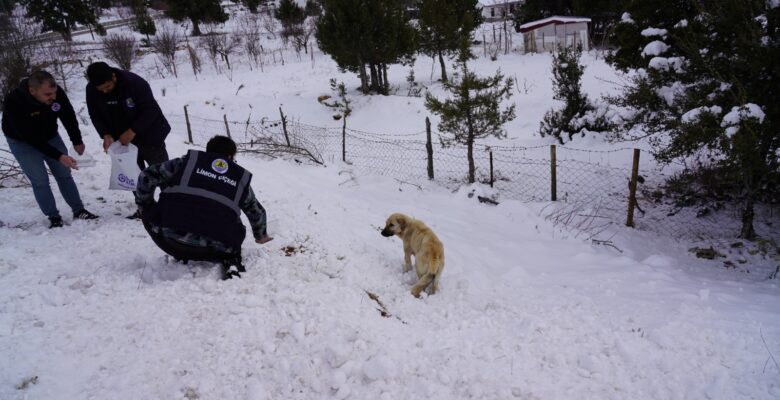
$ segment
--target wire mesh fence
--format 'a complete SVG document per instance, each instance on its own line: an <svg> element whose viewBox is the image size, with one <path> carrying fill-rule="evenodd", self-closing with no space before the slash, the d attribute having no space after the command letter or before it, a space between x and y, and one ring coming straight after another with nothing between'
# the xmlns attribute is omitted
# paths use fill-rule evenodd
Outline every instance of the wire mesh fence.
<svg viewBox="0 0 780 400"><path fill-rule="evenodd" d="M629 185L632 171L625 161L634 149L624 148L606 151L597 151L545 145L535 147L474 145L473 154L476 182L492 185L499 198L541 203L550 202L542 213L554 222L574 228L592 238L626 224L629 207ZM171 125L189 135L193 144L203 146L215 134L228 134L239 144L239 151L275 157L295 156L316 164L328 164L344 160L357 171L392 177L401 182L418 185L431 180L428 173L429 157L425 132L397 135L372 133L350 129L317 127L294 121L271 120L237 121L200 118L182 115L170 115ZM684 209L659 201L652 191L663 183L663 179L653 179L655 171L640 171L647 181L638 188L634 227L677 238L707 239L738 231L739 218L731 218L733 229L723 230L723 219L715 215L697 215L696 209ZM444 146L434 131L432 145L433 182L455 191L468 182L468 149L464 146L456 145Z"/></svg>

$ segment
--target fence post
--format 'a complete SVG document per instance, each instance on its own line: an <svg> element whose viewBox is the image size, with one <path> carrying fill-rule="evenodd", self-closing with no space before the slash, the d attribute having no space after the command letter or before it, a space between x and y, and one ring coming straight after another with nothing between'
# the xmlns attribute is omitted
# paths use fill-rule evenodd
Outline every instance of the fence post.
<svg viewBox="0 0 780 400"><path fill-rule="evenodd" d="M194 144L193 140L191 127L189 119L187 105L184 105L184 111L186 124L189 142L190 144Z"/></svg>
<svg viewBox="0 0 780 400"><path fill-rule="evenodd" d="M550 145L550 156L551 162L550 166L551 170L551 201L557 201L557 162L556 149L556 145Z"/></svg>
<svg viewBox="0 0 780 400"><path fill-rule="evenodd" d="M631 178L629 185L629 200L627 218L626 222L626 226L631 227L635 227L633 219L634 214L634 210L636 203L636 193L638 177L638 173L640 153L640 149L634 149L633 158L633 162Z"/></svg>
<svg viewBox="0 0 780 400"><path fill-rule="evenodd" d="M232 139L230 131L229 126L227 119L226 114L223 114L223 118L226 130L227 136Z"/></svg>
<svg viewBox="0 0 780 400"><path fill-rule="evenodd" d="M346 163L346 116L343 116L342 137L342 161Z"/></svg>
<svg viewBox="0 0 780 400"><path fill-rule="evenodd" d="M427 116L425 120L426 124L426 128L427 140L426 147L428 159L427 168L428 176L429 180L434 180L433 153L433 149L431 135L431 128L430 121Z"/></svg>
<svg viewBox="0 0 780 400"><path fill-rule="evenodd" d="M287 130L287 122L286 117L283 113L281 106L279 108L282 123L283 131L286 141L288 147L290 147L290 142Z"/></svg>
<svg viewBox="0 0 780 400"><path fill-rule="evenodd" d="M492 150L489 150L490 171L490 185L492 189L493 187L494 182L493 165L493 155Z"/></svg>

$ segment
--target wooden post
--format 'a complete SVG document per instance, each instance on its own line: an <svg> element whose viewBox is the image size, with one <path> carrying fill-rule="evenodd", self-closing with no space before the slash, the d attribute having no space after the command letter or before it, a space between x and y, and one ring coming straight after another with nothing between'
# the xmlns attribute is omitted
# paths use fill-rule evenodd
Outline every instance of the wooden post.
<svg viewBox="0 0 780 400"><path fill-rule="evenodd" d="M550 154L551 162L550 166L551 170L551 201L557 201L557 162L556 149L556 145L550 145Z"/></svg>
<svg viewBox="0 0 780 400"><path fill-rule="evenodd" d="M229 126L226 115L227 114L223 114L223 118L226 130L226 133L228 137L232 139L230 131Z"/></svg>
<svg viewBox="0 0 780 400"><path fill-rule="evenodd" d="M628 211L627 215L626 226L631 227L635 227L633 218L634 214L634 210L636 203L636 193L638 177L638 173L640 153L640 149L634 149L632 170L631 179L629 185L629 200Z"/></svg>
<svg viewBox="0 0 780 400"><path fill-rule="evenodd" d="M427 116L425 120L426 124L426 128L427 140L426 147L428 158L427 168L428 176L429 180L434 180L433 153L433 149L431 135L431 128L430 121Z"/></svg>
<svg viewBox="0 0 780 400"><path fill-rule="evenodd" d="M490 185L492 189L494 182L493 163L493 157L492 150L489 151L490 171Z"/></svg>
<svg viewBox="0 0 780 400"><path fill-rule="evenodd" d="M187 105L184 105L184 111L186 124L189 142L189 144L194 144L193 140L191 126L188 115L188 110Z"/></svg>
<svg viewBox="0 0 780 400"><path fill-rule="evenodd" d="M342 161L346 163L346 116L343 117L342 136Z"/></svg>
<svg viewBox="0 0 780 400"><path fill-rule="evenodd" d="M281 106L279 108L282 123L283 131L286 141L288 147L290 147L290 142L287 130L287 124L286 117L283 113Z"/></svg>

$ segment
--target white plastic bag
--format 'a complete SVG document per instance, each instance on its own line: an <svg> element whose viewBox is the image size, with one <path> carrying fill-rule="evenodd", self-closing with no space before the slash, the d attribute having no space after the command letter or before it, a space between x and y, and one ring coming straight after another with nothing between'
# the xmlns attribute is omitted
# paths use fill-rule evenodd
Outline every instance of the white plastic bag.
<svg viewBox="0 0 780 400"><path fill-rule="evenodd" d="M141 171L137 164L137 158L138 150L136 146L132 144L125 146L117 141L110 145L107 152L111 158L112 162L111 175L110 180L109 189L114 190L121 190L134 191L136 188L138 177Z"/></svg>

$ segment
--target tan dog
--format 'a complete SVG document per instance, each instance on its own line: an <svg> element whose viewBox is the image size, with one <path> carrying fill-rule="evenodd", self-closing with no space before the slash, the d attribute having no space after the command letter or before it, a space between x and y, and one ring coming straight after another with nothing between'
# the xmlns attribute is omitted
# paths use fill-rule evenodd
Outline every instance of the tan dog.
<svg viewBox="0 0 780 400"><path fill-rule="evenodd" d="M386 237L396 235L403 241L404 257L404 272L408 272L411 268L411 256L415 255L415 268L419 280L413 287L411 292L416 298L432 281L431 294L433 294L438 290L439 280L444 267L444 254L443 245L430 228L420 221L399 213L394 213L388 217L386 224L381 234Z"/></svg>

